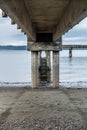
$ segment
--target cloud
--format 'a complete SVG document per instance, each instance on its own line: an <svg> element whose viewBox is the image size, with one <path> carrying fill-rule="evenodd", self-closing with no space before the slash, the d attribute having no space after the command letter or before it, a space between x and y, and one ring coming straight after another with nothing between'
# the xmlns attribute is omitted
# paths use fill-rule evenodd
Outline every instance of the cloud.
<svg viewBox="0 0 87 130"><path fill-rule="evenodd" d="M87 37L85 36L77 36L79 37L74 36L76 37L72 36L71 37L67 37L63 38L63 44L87 44Z"/></svg>
<svg viewBox="0 0 87 130"><path fill-rule="evenodd" d="M63 44L87 44L87 18L83 19L80 23L73 27L73 29L69 30L68 33L66 33L63 37Z"/></svg>
<svg viewBox="0 0 87 130"><path fill-rule="evenodd" d="M2 14L0 9L0 45L22 45L27 44L26 36L22 33L21 32L21 31L17 29L17 25L15 24L16 25L11 25L11 19L9 17L5 18L2 18Z"/></svg>
<svg viewBox="0 0 87 130"><path fill-rule="evenodd" d="M73 41L83 40L87 40L87 37L68 37L70 38L66 37L64 40L67 42L68 40L68 42Z"/></svg>
<svg viewBox="0 0 87 130"><path fill-rule="evenodd" d="M87 18L86 18L83 20L72 29L83 30L87 30Z"/></svg>

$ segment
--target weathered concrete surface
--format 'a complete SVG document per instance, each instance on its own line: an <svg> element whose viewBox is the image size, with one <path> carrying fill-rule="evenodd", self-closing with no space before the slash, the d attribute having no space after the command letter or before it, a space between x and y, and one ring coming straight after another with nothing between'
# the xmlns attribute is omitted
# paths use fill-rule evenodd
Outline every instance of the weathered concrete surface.
<svg viewBox="0 0 87 130"><path fill-rule="evenodd" d="M27 50L30 51L60 51L62 48L62 42L58 42L57 44L57 42L53 43L49 42L51 43L47 42L46 43L44 42L29 42L28 40L27 45Z"/></svg>
<svg viewBox="0 0 87 130"><path fill-rule="evenodd" d="M47 80L47 62L45 57L43 58L41 58L41 66L39 67L40 79L41 82L46 82Z"/></svg>
<svg viewBox="0 0 87 130"><path fill-rule="evenodd" d="M50 55L50 51L46 51L46 55L47 65L50 69L51 66Z"/></svg>
<svg viewBox="0 0 87 130"><path fill-rule="evenodd" d="M39 68L41 64L41 51L38 51L38 84L40 84L40 77Z"/></svg>
<svg viewBox="0 0 87 130"><path fill-rule="evenodd" d="M51 56L50 51L46 51L46 58L48 70L47 73L47 82L51 82L51 61L50 54Z"/></svg>
<svg viewBox="0 0 87 130"><path fill-rule="evenodd" d="M38 52L34 52L36 51L32 52L31 53L31 64L32 78L32 88L36 88L38 86L39 78L38 64Z"/></svg>
<svg viewBox="0 0 87 130"><path fill-rule="evenodd" d="M59 86L59 51L53 51L53 86L54 88L58 88Z"/></svg>
<svg viewBox="0 0 87 130"><path fill-rule="evenodd" d="M87 130L87 89L54 89L56 90L50 89L40 89L36 90L24 88L0 88L0 130Z"/></svg>

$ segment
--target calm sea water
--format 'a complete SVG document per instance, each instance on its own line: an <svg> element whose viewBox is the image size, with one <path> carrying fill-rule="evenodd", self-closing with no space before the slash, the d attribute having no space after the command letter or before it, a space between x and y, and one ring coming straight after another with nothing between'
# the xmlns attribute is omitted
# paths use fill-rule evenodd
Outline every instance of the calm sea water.
<svg viewBox="0 0 87 130"><path fill-rule="evenodd" d="M2 50L4 51L0 51L0 86L26 86L31 84L31 54L30 52L21 50L22 51L14 51ZM87 87L87 50L73 50L73 57L70 59L68 55L68 50L62 50L60 54L60 86L63 87Z"/></svg>

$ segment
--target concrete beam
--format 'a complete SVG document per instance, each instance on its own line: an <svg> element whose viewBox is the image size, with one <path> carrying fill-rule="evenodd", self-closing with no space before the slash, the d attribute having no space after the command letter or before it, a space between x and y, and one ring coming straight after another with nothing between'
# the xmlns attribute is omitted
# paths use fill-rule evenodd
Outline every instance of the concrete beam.
<svg viewBox="0 0 87 130"><path fill-rule="evenodd" d="M60 21L59 21L56 29L53 35L53 41L55 41L62 35L70 29L75 25L81 21L81 20L87 16L87 0L71 0L68 5L65 9L61 17Z"/></svg>
<svg viewBox="0 0 87 130"><path fill-rule="evenodd" d="M19 25L17 25L17 29L21 29Z"/></svg>
<svg viewBox="0 0 87 130"><path fill-rule="evenodd" d="M2 17L7 17L7 15L3 10L2 13Z"/></svg>
<svg viewBox="0 0 87 130"><path fill-rule="evenodd" d="M24 33L24 30L22 28L21 31L22 32Z"/></svg>
<svg viewBox="0 0 87 130"><path fill-rule="evenodd" d="M34 42L27 42L27 50L30 51L57 51L61 50L62 46L60 46L60 43L50 43L40 42L42 43Z"/></svg>
<svg viewBox="0 0 87 130"><path fill-rule="evenodd" d="M25 35L26 35L25 31L24 34Z"/></svg>
<svg viewBox="0 0 87 130"><path fill-rule="evenodd" d="M25 34L23 35L26 35L26 31L25 33L23 29L21 29L21 32Z"/></svg>
<svg viewBox="0 0 87 130"><path fill-rule="evenodd" d="M15 21L11 19L11 24L14 25L15 23Z"/></svg>
<svg viewBox="0 0 87 130"><path fill-rule="evenodd" d="M15 21L24 31L25 33L26 31L27 36L31 36L32 40L35 41L36 40L35 31L32 25L31 19L29 14L25 5L24 0L21 1L21 2L18 0L0 0L0 8L8 14L11 18L15 20ZM20 6L20 10L19 8Z"/></svg>

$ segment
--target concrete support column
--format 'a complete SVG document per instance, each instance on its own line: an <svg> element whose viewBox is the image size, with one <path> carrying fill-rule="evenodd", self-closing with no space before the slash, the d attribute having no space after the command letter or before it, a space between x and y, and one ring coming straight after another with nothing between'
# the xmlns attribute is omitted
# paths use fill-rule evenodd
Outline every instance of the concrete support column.
<svg viewBox="0 0 87 130"><path fill-rule="evenodd" d="M72 58L72 48L69 48L69 58Z"/></svg>
<svg viewBox="0 0 87 130"><path fill-rule="evenodd" d="M32 51L31 54L31 68L32 72L31 70L32 74L32 88L37 88L38 86L38 76L39 78L38 73L39 73L38 68L38 52L36 51Z"/></svg>
<svg viewBox="0 0 87 130"><path fill-rule="evenodd" d="M58 88L59 86L59 51L53 51L53 86L54 88Z"/></svg>
<svg viewBox="0 0 87 130"><path fill-rule="evenodd" d="M50 61L50 51L46 51L46 55L47 65L50 69L50 64L51 66Z"/></svg>
<svg viewBox="0 0 87 130"><path fill-rule="evenodd" d="M41 65L41 51L38 51L38 86L40 82L40 75L39 68Z"/></svg>
<svg viewBox="0 0 87 130"><path fill-rule="evenodd" d="M51 80L51 75L50 71L51 67L50 55L50 51L46 51L46 55L47 67L47 82L50 82Z"/></svg>
<svg viewBox="0 0 87 130"><path fill-rule="evenodd" d="M38 51L38 68L41 64L41 51Z"/></svg>

